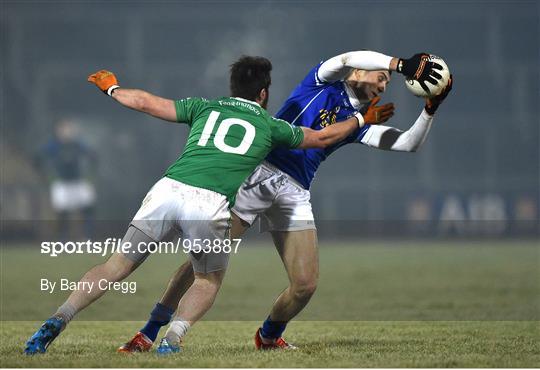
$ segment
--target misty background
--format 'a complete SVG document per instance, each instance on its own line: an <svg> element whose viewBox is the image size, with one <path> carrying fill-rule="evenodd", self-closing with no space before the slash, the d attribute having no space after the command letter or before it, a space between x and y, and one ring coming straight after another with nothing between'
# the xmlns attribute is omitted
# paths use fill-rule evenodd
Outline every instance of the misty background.
<svg viewBox="0 0 540 370"><path fill-rule="evenodd" d="M517 230L523 235L538 232L539 196L539 128L540 4L535 1L294 1L1 1L1 67L2 183L1 216L3 220L53 219L49 204L47 179L36 173L33 163L38 148L51 137L55 123L66 116L77 122L82 136L97 153L99 166L93 180L97 191L96 219L130 221L147 191L181 153L189 131L187 125L167 123L120 106L86 81L88 75L102 68L115 72L121 86L142 89L167 98L228 96L228 68L241 54L266 56L273 64L269 111L273 115L314 64L338 54L353 50L368 49L403 58L425 51L444 57L454 77L454 90L439 110L425 145L416 153L385 152L359 145L345 146L323 163L312 186L312 203L317 220L410 221L434 222L458 221L452 232L466 232L462 222L497 221L499 226L489 233L503 234L513 230L512 225L523 222L534 226ZM424 102L407 91L401 75L394 73L382 102L394 101L397 112L388 124L406 131L420 114Z"/></svg>

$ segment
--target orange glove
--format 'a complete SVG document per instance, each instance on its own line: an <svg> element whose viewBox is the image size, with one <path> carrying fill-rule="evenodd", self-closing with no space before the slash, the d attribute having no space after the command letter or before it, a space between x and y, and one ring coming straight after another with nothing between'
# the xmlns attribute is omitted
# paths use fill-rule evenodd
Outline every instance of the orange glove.
<svg viewBox="0 0 540 370"><path fill-rule="evenodd" d="M389 103L379 106L375 105L380 101L380 97L378 96L372 99L365 114L361 115L363 116L364 123L360 125L361 127L365 124L380 124L385 122L393 116L394 112L394 107L393 103Z"/></svg>
<svg viewBox="0 0 540 370"><path fill-rule="evenodd" d="M447 84L447 85L440 94L434 97L426 99L425 109L428 114L433 115L435 113L439 106L445 99L449 93L452 89L453 80L453 76L451 74Z"/></svg>
<svg viewBox="0 0 540 370"><path fill-rule="evenodd" d="M99 89L108 95L112 97L112 92L117 88L119 88L118 83L116 77L112 72L105 70L101 70L89 76L88 77L87 81L92 83L96 85Z"/></svg>

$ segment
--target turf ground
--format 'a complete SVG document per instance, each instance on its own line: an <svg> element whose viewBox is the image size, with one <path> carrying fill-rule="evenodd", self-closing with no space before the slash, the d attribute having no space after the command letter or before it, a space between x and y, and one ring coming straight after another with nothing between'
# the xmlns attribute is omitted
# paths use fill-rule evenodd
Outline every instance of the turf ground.
<svg viewBox="0 0 540 370"><path fill-rule="evenodd" d="M137 294L111 293L80 315L50 348L47 355L28 358L21 355L24 342L44 319L63 301L68 292L50 294L39 291L39 279L77 278L89 267L101 261L101 257L64 256L55 258L41 256L36 248L11 247L2 249L2 290L1 367L537 367L540 362L539 300L540 296L540 250L537 242L496 242L422 243L364 242L347 244L322 242L320 255L321 269L319 287L310 305L287 329L286 338L301 348L297 351L281 353L259 353L253 349L252 337L275 297L287 283L277 253L269 246L245 247L232 260L223 288L206 321L196 324L186 339L184 353L170 358L161 358L152 353L127 357L118 355L113 351L139 328L162 290L164 283L179 261L170 256L153 256L132 277L138 283Z"/></svg>

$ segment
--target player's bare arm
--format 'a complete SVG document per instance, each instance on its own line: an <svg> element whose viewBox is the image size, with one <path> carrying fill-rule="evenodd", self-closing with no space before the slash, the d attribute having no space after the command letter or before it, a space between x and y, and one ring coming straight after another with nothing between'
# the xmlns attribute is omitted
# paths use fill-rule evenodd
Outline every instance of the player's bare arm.
<svg viewBox="0 0 540 370"><path fill-rule="evenodd" d="M324 148L342 140L359 128L360 120L354 116L344 121L329 126L322 130L314 130L306 127L302 127L304 138L298 148L302 149L315 148Z"/></svg>
<svg viewBox="0 0 540 370"><path fill-rule="evenodd" d="M120 88L115 75L111 72L105 70L101 70L89 76L88 81L95 84L99 89L110 96L121 104L134 110L148 114L161 119L173 122L177 122L176 112L173 100L160 97L138 89L130 89Z"/></svg>
<svg viewBox="0 0 540 370"><path fill-rule="evenodd" d="M425 141L430 130L433 121L433 117L438 108L448 95L452 88L452 76L445 89L439 95L432 98L427 98L425 106L422 112L413 125L406 131L402 131L396 128L387 126L371 126L369 130L362 139L362 143L375 148L392 151L415 152L420 148Z"/></svg>
<svg viewBox="0 0 540 370"><path fill-rule="evenodd" d="M343 140L347 137L366 124L377 125L385 122L393 116L394 112L394 107L393 103L389 103L379 106L376 104L380 101L380 97L376 97L371 101L365 115L358 113L354 116L344 121L338 122L332 125L326 127L321 130L314 130L306 127L302 127L304 135L304 139L298 148L304 149L309 148L324 148L334 144Z"/></svg>

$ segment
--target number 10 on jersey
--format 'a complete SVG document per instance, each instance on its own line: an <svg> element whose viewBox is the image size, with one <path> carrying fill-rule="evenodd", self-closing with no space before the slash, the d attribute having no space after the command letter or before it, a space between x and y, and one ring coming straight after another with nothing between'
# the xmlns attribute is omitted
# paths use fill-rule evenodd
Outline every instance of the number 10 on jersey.
<svg viewBox="0 0 540 370"><path fill-rule="evenodd" d="M244 120L236 118L227 118L219 123L214 137L213 142L216 148L223 152L243 155L248 151L254 140L256 131L254 126L250 123ZM212 111L206 122L201 136L197 144L200 146L206 146L215 127L220 114L220 112ZM225 139L230 129L234 125L242 126L245 130L244 136L238 146L232 146L225 143Z"/></svg>

